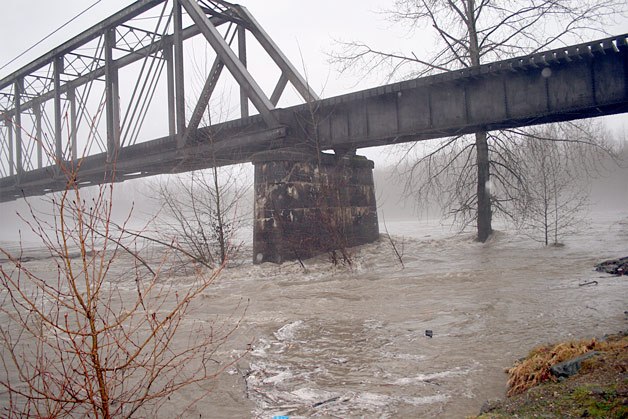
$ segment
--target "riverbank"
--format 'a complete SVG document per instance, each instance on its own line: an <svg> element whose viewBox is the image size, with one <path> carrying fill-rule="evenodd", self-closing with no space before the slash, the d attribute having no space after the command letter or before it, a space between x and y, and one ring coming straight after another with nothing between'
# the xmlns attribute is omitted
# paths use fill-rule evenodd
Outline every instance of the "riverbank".
<svg viewBox="0 0 628 419"><path fill-rule="evenodd" d="M577 374L561 380L549 377L539 385L505 399L486 403L482 408L482 413L475 419L496 419L516 417L531 417L580 418L584 417L601 418L628 418L628 338L625 333L606 337L605 345L593 345L592 350L595 355L583 361Z"/></svg>

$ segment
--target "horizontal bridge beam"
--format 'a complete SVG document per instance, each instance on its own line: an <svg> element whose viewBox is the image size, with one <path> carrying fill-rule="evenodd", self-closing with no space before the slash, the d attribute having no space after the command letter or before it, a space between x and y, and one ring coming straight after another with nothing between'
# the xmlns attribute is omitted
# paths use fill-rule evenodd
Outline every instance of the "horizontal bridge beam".
<svg viewBox="0 0 628 419"><path fill-rule="evenodd" d="M134 178L204 169L216 166L222 166L251 161L252 156L256 153L274 148L286 138L287 127L267 128L260 116L253 116L244 121L238 120L199 129L188 140L183 148L177 148L176 141L170 136L122 148L117 160L112 164L106 164L106 153L94 154L79 160L80 167L75 182L81 187L111 182L119 182ZM0 178L0 202L10 201L25 196L41 195L51 192L64 190L67 185L67 178L50 166L26 172L20 179L20 185L16 184L17 176ZM71 167L76 163L67 161L63 163Z"/></svg>
<svg viewBox="0 0 628 419"><path fill-rule="evenodd" d="M466 134L477 132L600 116L628 111L628 54L627 35L526 57L519 58L388 85L318 101L314 107L306 104L284 110L280 122L293 128L294 140L316 140L322 149L359 148ZM317 110L312 117L312 108Z"/></svg>

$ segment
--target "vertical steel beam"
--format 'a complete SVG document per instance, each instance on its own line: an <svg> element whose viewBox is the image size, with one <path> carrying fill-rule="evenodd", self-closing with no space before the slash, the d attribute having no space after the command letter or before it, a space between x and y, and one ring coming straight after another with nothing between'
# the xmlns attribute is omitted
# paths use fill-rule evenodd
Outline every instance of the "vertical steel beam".
<svg viewBox="0 0 628 419"><path fill-rule="evenodd" d="M60 167L63 160L62 129L61 88L60 76L63 70L63 55L55 58L53 66L54 78L54 126L55 152L56 164Z"/></svg>
<svg viewBox="0 0 628 419"><path fill-rule="evenodd" d="M23 171L22 142L21 104L21 96L24 88L23 79L19 78L15 81L14 88L14 97L15 119L14 125L15 131L16 162L16 169L18 177L18 183Z"/></svg>
<svg viewBox="0 0 628 419"><path fill-rule="evenodd" d="M9 176L13 176L15 174L14 167L14 161L13 138L13 122L12 117L7 117L6 122L8 129L8 156L9 172Z"/></svg>
<svg viewBox="0 0 628 419"><path fill-rule="evenodd" d="M70 103L70 138L71 156L72 160L76 162L77 158L77 122L76 99L76 92L74 87L69 87L67 93L67 97Z"/></svg>
<svg viewBox="0 0 628 419"><path fill-rule="evenodd" d="M169 135L173 138L176 134L175 100L174 60L173 51L173 44L171 38L168 37L164 42L163 53L166 61L167 79L167 101L168 119Z"/></svg>
<svg viewBox="0 0 628 419"><path fill-rule="evenodd" d="M238 25L237 29L238 39L238 55L241 62L246 69L247 66L246 36L246 30L244 26ZM245 89L241 85L240 90L240 97L241 117L244 118L249 116L248 97Z"/></svg>
<svg viewBox="0 0 628 419"><path fill-rule="evenodd" d="M116 159L120 144L119 94L118 71L114 64L113 55L113 50L116 44L115 28L105 30L105 57L106 111L107 133L107 163L113 163Z"/></svg>
<svg viewBox="0 0 628 419"><path fill-rule="evenodd" d="M40 102L35 102L33 108L35 118L36 130L37 154L37 168L43 168L43 160L42 151L43 147L42 128L42 106Z"/></svg>
<svg viewBox="0 0 628 419"><path fill-rule="evenodd" d="M174 70L175 86L176 90L175 97L176 124L177 130L176 134L177 138L177 146L182 147L185 143L184 135L186 126L185 115L184 69L183 58L183 41L182 8L180 0L174 0L173 10L174 18Z"/></svg>

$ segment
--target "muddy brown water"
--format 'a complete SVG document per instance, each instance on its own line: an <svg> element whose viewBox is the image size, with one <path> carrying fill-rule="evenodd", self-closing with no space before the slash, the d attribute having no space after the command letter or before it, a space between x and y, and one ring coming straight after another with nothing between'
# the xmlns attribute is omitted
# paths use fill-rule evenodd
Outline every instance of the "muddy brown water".
<svg viewBox="0 0 628 419"><path fill-rule="evenodd" d="M595 221L564 241L565 247L547 248L503 228L486 244L475 243L471 234L458 234L435 222L388 222L388 228L403 251L404 268L398 263L387 240L353 249L353 266L332 267L324 256L306 261L306 271L298 263L253 265L248 261L226 270L194 306L191 319L224 319L240 301L249 303L240 327L219 354L223 363L245 353L250 343L251 351L212 383L209 394L184 413L183 409L202 389L189 388L164 405L160 415L167 418L180 413L185 417L244 417L269 418L282 415L292 417L462 417L477 413L485 400L503 397L506 390L505 369L534 346L551 341L604 335L626 329L628 286L625 277L614 277L594 272L593 264L605 259L628 255L628 213L597 213ZM44 269L46 261L31 261L29 267ZM595 280L597 285L579 285Z"/></svg>

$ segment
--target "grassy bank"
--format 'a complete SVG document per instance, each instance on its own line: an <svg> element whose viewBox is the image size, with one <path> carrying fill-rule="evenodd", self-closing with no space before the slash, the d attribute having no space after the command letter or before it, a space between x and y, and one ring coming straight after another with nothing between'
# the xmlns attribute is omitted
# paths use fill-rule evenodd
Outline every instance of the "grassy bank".
<svg viewBox="0 0 628 419"><path fill-rule="evenodd" d="M571 342L566 342L535 348L525 359L518 361L509 371L509 397L504 400L486 403L481 413L477 418L488 419L517 417L570 418L590 417L601 418L628 418L628 335L620 334L607 337L603 342L594 339ZM597 355L583 361L578 374L559 381L550 373L549 368L555 364L582 354L589 351L597 351Z"/></svg>

